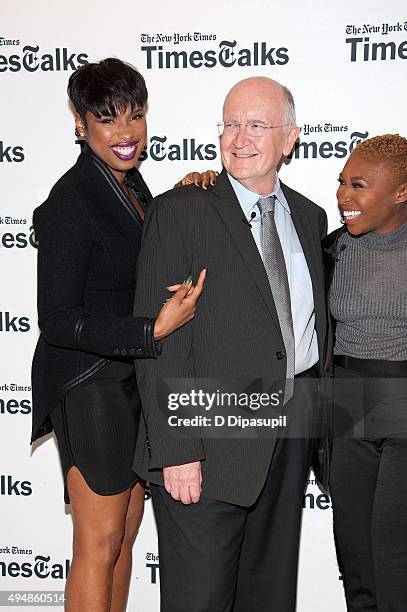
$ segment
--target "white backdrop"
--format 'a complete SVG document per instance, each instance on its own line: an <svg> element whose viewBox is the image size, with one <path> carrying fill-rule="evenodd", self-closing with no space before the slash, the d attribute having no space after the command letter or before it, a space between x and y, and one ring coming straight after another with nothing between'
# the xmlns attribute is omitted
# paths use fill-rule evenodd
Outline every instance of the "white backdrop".
<svg viewBox="0 0 407 612"><path fill-rule="evenodd" d="M164 191L189 170L220 169L216 124L221 118L221 103L228 88L246 76L267 75L291 87L296 101L302 141L290 165L280 171L284 181L327 209L331 230L339 224L335 195L337 177L350 150L359 141L371 135L390 132L406 133L405 118L407 47L407 8L404 0L343 0L329 3L324 0L250 0L200 0L150 0L145 4L127 0L70 0L64 3L44 0L0 0L0 271L1 275L0 330L0 590L62 590L70 557L71 527L69 508L64 506L62 481L54 439L44 439L32 452L29 446L30 422L30 362L37 335L35 299L35 250L31 243L31 212L47 195L53 183L74 161L78 153L65 87L71 71L81 63L113 55L133 63L145 76L149 91L149 133L148 156L140 168L154 195ZM298 610L304 612L343 611L345 607L333 550L331 505L311 481L305 500L298 591ZM135 549L135 563L129 610L140 612L158 611L159 570L155 529L149 500L144 521Z"/></svg>

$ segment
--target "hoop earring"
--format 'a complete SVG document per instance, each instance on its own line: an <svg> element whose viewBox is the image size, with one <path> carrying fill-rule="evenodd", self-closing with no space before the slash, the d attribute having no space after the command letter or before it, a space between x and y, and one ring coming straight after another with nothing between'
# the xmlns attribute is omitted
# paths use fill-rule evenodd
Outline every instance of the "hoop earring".
<svg viewBox="0 0 407 612"><path fill-rule="evenodd" d="M79 131L78 128L75 128L75 137L78 139L83 139L81 140L85 139L85 134Z"/></svg>

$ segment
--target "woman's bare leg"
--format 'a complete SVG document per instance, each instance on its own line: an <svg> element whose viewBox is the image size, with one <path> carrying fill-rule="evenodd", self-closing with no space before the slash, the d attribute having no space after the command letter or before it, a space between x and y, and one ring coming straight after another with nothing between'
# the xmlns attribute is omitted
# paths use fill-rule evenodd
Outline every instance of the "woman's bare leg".
<svg viewBox="0 0 407 612"><path fill-rule="evenodd" d="M125 612L129 590L132 567L132 549L142 520L144 507L144 497L145 489L144 484L136 483L132 489L126 517L125 530L120 552L114 570L111 607L110 612Z"/></svg>
<svg viewBox="0 0 407 612"><path fill-rule="evenodd" d="M90 489L77 467L72 467L68 474L67 483L71 504L74 531L73 536L73 558L67 581L65 611L70 612L110 612L114 568L120 554L121 546L124 537L127 512L131 495L131 489L119 494L110 496L100 496Z"/></svg>

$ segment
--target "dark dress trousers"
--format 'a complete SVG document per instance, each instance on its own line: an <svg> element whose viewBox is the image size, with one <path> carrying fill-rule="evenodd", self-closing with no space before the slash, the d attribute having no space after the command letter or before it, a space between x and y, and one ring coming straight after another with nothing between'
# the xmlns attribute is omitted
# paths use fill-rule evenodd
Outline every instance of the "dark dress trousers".
<svg viewBox="0 0 407 612"><path fill-rule="evenodd" d="M195 281L202 267L208 269L204 292L199 300L195 320L165 339L160 360L137 362L136 367L144 417L141 421L133 469L152 483L163 485L162 467L201 460L202 474L202 498L198 504L186 506L171 499L161 485L152 487L159 534L162 608L165 612L186 610L224 612L232 609L246 612L268 610L287 612L295 606L295 583L300 511L306 474L309 467L307 444L290 440L284 442L258 428L254 437L240 436L217 438L189 433L167 425L168 413L159 401L157 383L164 378L270 379L277 381L285 379L286 361L284 344L266 271L249 227L242 221L243 213L226 173L222 172L214 188L205 191L192 187L172 190L155 199L146 216L142 247L139 256L134 315L151 316L167 296L162 290L167 278L186 278L191 274ZM326 306L321 241L326 232L326 216L323 210L287 186L282 185L304 253L312 281L321 375L326 343ZM261 586L251 604L246 601L247 593L256 592L256 579L247 590L244 576L236 577L236 567L247 576L243 563L251 567L258 550L267 550L262 562ZM263 587L274 575L276 590L265 593ZM278 572L270 567L270 551L277 556ZM238 585L235 604L231 599L237 579ZM245 531L250 534L245 544L242 537ZM284 557L290 557L286 574ZM295 507L291 524L290 506ZM279 557L282 545L287 554ZM268 606L271 596L276 607Z"/></svg>
<svg viewBox="0 0 407 612"><path fill-rule="evenodd" d="M350 363L345 355L338 356L335 363L330 349L327 365L335 380L334 394L335 422L330 487L332 496L335 542L339 568L342 575L347 607L350 612L402 612L407 609L406 557L407 535L405 512L407 489L405 470L407 454L407 439L402 419L392 419L391 414L404 414L406 391L406 366L404 361L381 361L381 354L375 359L353 359ZM332 283L336 266L341 260L344 247L338 247L338 240L347 230L346 225L331 232L323 242L328 289ZM365 434L352 434L352 428L355 424L355 415L366 415L355 427L366 426ZM333 331L337 322L331 316L330 325ZM387 429L386 424L396 425L394 431Z"/></svg>
<svg viewBox="0 0 407 612"><path fill-rule="evenodd" d="M34 211L33 223L39 247L38 258L38 306L40 334L32 365L33 411L32 440L51 431L50 413L70 390L89 379L111 360L155 356L155 346L152 340L152 318L136 318L132 316L136 263L141 241L142 224L141 220L110 171L86 145L76 163L55 185L46 201ZM151 199L151 194L137 169L127 173L126 181L135 193L146 202Z"/></svg>

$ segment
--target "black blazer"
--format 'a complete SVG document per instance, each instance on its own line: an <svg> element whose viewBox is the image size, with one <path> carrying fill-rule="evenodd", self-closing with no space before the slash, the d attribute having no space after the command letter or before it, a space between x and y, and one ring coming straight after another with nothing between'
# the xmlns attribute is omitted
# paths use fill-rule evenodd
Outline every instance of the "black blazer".
<svg viewBox="0 0 407 612"><path fill-rule="evenodd" d="M110 171L86 145L76 163L54 186L47 200L34 211L33 222L38 245L38 307L40 334L32 365L33 412L32 440L52 431L48 415L68 390L90 377L111 358L155 356L152 340L152 319L134 319L132 315L136 262L141 242L142 224L141 220ZM126 180L146 201L151 199L150 192L138 171L134 170L126 175Z"/></svg>
<svg viewBox="0 0 407 612"><path fill-rule="evenodd" d="M185 278L190 274L196 279L201 268L208 267L205 289L198 303L196 316L193 321L166 339L160 359L135 363L145 422L141 422L133 470L150 481L162 484L162 467L200 460L202 465L204 496L246 506L254 502L261 491L271 462L275 440L270 438L213 438L185 435L175 428L170 434L166 419L157 399L157 382L161 378L262 378L280 380L285 378L286 367L285 350L277 315L265 269L250 230L242 221L242 211L226 173L222 172L214 188L203 191L192 186L167 192L154 200L147 213L137 272L138 279L134 315L152 316L165 298L162 289L167 278ZM282 186L309 267L313 288L321 372L326 348L326 306L321 241L326 232L326 214L321 208L288 187Z"/></svg>
<svg viewBox="0 0 407 612"><path fill-rule="evenodd" d="M332 376L333 374L333 350L335 333L336 321L330 314L329 303L329 290L331 286L333 278L336 263L339 259L340 255L338 248L338 241L341 235L347 231L346 225L343 225L335 230L325 237L322 243L325 269L327 291L328 309L329 314L328 317L329 328L325 367L325 371Z"/></svg>

